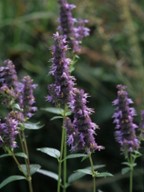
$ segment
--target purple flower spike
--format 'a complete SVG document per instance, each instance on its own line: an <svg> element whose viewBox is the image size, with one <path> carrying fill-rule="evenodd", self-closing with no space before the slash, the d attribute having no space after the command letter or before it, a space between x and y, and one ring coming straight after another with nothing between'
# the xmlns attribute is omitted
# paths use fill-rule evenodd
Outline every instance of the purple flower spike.
<svg viewBox="0 0 144 192"><path fill-rule="evenodd" d="M18 82L17 74L15 68L15 67L11 60L5 60L4 63L4 65L0 67L0 93L5 95L6 94L15 99L17 98L18 90L18 86L17 88ZM4 99L6 103L8 103L7 98Z"/></svg>
<svg viewBox="0 0 144 192"><path fill-rule="evenodd" d="M122 85L118 85L117 88L118 89L117 96L117 100L116 98L113 102L113 105L116 106L115 112L113 116L114 120L114 122L116 125L116 129L115 134L117 142L121 145L121 150L125 155L129 153L127 152L133 152L139 148L139 143L140 143L136 136L136 130L138 127L133 121L134 117L136 114L135 109L129 106L134 103L133 102L128 96L128 94L126 90L126 86Z"/></svg>
<svg viewBox="0 0 144 192"><path fill-rule="evenodd" d="M18 123L19 125L18 121L13 118L13 115L12 117L10 112L6 118L5 118L3 122L1 120L0 123L0 147L5 147L16 148L17 146L16 140L16 136L18 133Z"/></svg>
<svg viewBox="0 0 144 192"><path fill-rule="evenodd" d="M74 127L72 121L71 123L71 119L67 117L64 122L64 127L66 128L68 137L67 142L71 149L71 151L75 151L77 149L77 145L79 140L79 134L78 130L74 129L76 128Z"/></svg>
<svg viewBox="0 0 144 192"><path fill-rule="evenodd" d="M68 143L71 148L72 152L73 151L85 150L87 153L92 152L96 150L100 150L104 148L102 146L98 146L96 142L95 141L95 136L94 138L95 133L95 129L99 128L98 127L95 123L93 123L90 117L90 115L94 111L86 106L87 102L87 95L83 90L75 89L74 92L74 99L70 104L72 111L74 115L74 119L72 123L70 120L71 119L66 119L65 126L67 130L68 139Z"/></svg>
<svg viewBox="0 0 144 192"><path fill-rule="evenodd" d="M72 11L76 6L72 4L70 4L66 1L68 0L59 0L60 8L60 16L59 21L60 25L59 28L58 28L61 33L66 36L66 38L70 46L74 52L79 52L80 50L80 46L81 40L85 37L89 35L89 29L85 27L85 23L87 23L87 21L82 19L78 20L72 17Z"/></svg>
<svg viewBox="0 0 144 192"><path fill-rule="evenodd" d="M66 40L63 35L59 35L59 33L57 33L54 35L54 39L55 43L53 47L52 48L52 53L53 57L51 61L52 61L52 65L49 74L53 76L54 80L54 83L50 84L48 87L49 94L47 98L48 101L56 105L60 105L62 108L66 104L72 100L73 94L73 89L75 78L71 76L70 75L70 68L69 70L71 60L68 58L66 58L66 53L68 48L66 44Z"/></svg>
<svg viewBox="0 0 144 192"><path fill-rule="evenodd" d="M34 90L37 87L35 86L37 85L33 84L33 80L28 76L25 76L22 81L23 82L19 84L19 90L21 90L21 94L19 94L19 100L20 108L24 111L22 112L25 118L29 118L32 117L32 116L37 109L35 106L35 98L33 94Z"/></svg>

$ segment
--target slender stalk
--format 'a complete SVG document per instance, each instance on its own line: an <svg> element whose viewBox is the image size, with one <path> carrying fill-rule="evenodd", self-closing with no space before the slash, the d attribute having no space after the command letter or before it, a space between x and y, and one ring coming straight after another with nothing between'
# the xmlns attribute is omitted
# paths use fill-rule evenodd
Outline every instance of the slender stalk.
<svg viewBox="0 0 144 192"><path fill-rule="evenodd" d="M66 138L66 130L64 126L64 123L66 115L66 107L65 107L63 115L63 122L62 131L61 144L60 155L61 153L59 160L58 176L58 181L57 192L60 192L61 182L62 176L61 178L62 174L62 168L63 170L63 192L66 192L67 175L67 158L66 160L67 153Z"/></svg>
<svg viewBox="0 0 144 192"><path fill-rule="evenodd" d="M93 192L96 192L96 174L94 168L94 166L92 158L92 154L90 152L89 157L91 168L92 175L93 179Z"/></svg>
<svg viewBox="0 0 144 192"><path fill-rule="evenodd" d="M130 170L130 181L129 186L130 184L129 188L129 191L132 192L133 188L133 170Z"/></svg>
<svg viewBox="0 0 144 192"><path fill-rule="evenodd" d="M60 157L58 163L59 163L58 170L58 179L57 192L60 192L61 182L62 169L63 155L64 149L65 135L65 129L66 128L62 127L62 131L61 144L60 153Z"/></svg>
<svg viewBox="0 0 144 192"><path fill-rule="evenodd" d="M66 138L66 130L64 127L65 131L65 135L64 146L64 154L63 159L64 157L64 161L63 164L64 162L63 169L64 173L63 180L64 185L63 192L66 192L66 188L67 178L67 161L66 157L67 155L67 151Z"/></svg>
<svg viewBox="0 0 144 192"><path fill-rule="evenodd" d="M8 154L10 154L15 162L19 169L23 174L25 176L26 178L26 176L21 166L21 165L16 157L14 152L12 150L8 149L7 150Z"/></svg>
<svg viewBox="0 0 144 192"><path fill-rule="evenodd" d="M25 162L27 173L26 179L27 179L29 187L29 192L33 192L32 181L30 170L30 166L29 155L27 144L25 137L24 130L21 130L19 135L22 149L23 151L27 156L27 159L26 157Z"/></svg>
<svg viewBox="0 0 144 192"><path fill-rule="evenodd" d="M133 192L133 174L134 166L133 168L134 161L131 154L130 155L130 161L129 159L130 165L130 170L129 183L129 192Z"/></svg>

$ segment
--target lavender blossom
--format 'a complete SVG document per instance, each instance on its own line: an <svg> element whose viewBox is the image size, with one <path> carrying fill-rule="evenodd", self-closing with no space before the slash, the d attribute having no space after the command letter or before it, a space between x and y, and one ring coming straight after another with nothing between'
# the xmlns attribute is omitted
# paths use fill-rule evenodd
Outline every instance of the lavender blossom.
<svg viewBox="0 0 144 192"><path fill-rule="evenodd" d="M72 151L83 150L85 150L87 153L92 152L96 150L100 150L104 147L101 146L98 146L96 142L95 141L95 136L94 138L95 132L95 130L99 127L94 123L93 123L90 117L90 115L94 111L86 106L87 102L87 95L83 90L75 89L74 94L75 92L74 99L70 104L74 117L73 122L69 121L71 120L67 118L65 122L65 126L67 130L68 140L67 139L68 144L71 148Z"/></svg>
<svg viewBox="0 0 144 192"><path fill-rule="evenodd" d="M2 121L1 119L0 122L0 147L8 147L13 148L17 147L16 138L17 133L18 135L18 126L19 122L15 119L13 117L10 112L7 117Z"/></svg>
<svg viewBox="0 0 144 192"><path fill-rule="evenodd" d="M133 152L139 148L139 141L136 135L136 129L139 127L132 121L134 120L134 116L136 116L136 113L134 108L129 106L134 103L133 102L128 96L128 94L126 90L126 86L122 85L118 85L117 88L118 89L117 96L117 100L116 98L113 102L113 105L116 106L115 112L113 116L114 120L114 122L116 125L116 129L115 134L117 142L121 145L121 150L126 156L129 152Z"/></svg>
<svg viewBox="0 0 144 192"><path fill-rule="evenodd" d="M9 100L8 97L15 99L16 99L18 94L18 90L17 86L18 82L17 74L15 68L15 67L11 60L5 60L4 63L4 65L0 67L0 93L5 96L6 94L7 98L6 96L3 101L5 103L9 103L8 100Z"/></svg>
<svg viewBox="0 0 144 192"><path fill-rule="evenodd" d="M70 46L74 52L79 52L80 50L80 46L81 40L85 37L89 35L89 30L86 26L85 28L85 23L87 23L87 21L82 19L78 20L72 17L72 11L76 6L72 4L70 4L66 1L68 0L59 0L60 8L60 16L59 20L60 24L59 28L58 28L61 33L66 36L66 38Z"/></svg>
<svg viewBox="0 0 144 192"><path fill-rule="evenodd" d="M66 44L66 39L61 35L58 34L60 33L56 33L54 36L55 45L52 47L52 53L53 57L51 61L52 61L52 65L49 74L53 76L54 80L54 83L50 84L48 87L49 94L47 98L48 101L56 105L60 105L62 107L70 101L72 100L73 94L73 89L75 78L70 75L70 68L69 70L71 60L68 58L66 58L66 52L68 48Z"/></svg>
<svg viewBox="0 0 144 192"><path fill-rule="evenodd" d="M35 98L33 93L35 88L37 87L35 86L37 85L33 84L33 80L28 76L26 76L22 79L22 83L19 83L19 90L21 94L19 94L19 103L20 107L22 110L22 112L25 118L29 118L32 117L33 113L38 109L35 106Z"/></svg>

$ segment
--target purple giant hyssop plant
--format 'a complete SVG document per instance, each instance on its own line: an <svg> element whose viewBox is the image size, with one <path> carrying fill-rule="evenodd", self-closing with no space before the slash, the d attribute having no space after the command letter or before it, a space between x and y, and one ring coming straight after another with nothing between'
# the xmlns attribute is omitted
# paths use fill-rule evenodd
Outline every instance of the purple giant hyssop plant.
<svg viewBox="0 0 144 192"><path fill-rule="evenodd" d="M68 42L70 48L72 48L73 52L77 53L78 52L80 51L80 45L83 38L89 35L89 29L84 25L89 21L82 19L77 19L73 17L72 11L76 6L74 4L70 4L66 1L68 0L59 0L60 8L59 26L58 29L64 36L65 34L66 39Z"/></svg>
<svg viewBox="0 0 144 192"><path fill-rule="evenodd" d="M42 110L50 112L56 115L50 120L58 120L61 126L57 127L56 133L52 139L56 139L56 134L58 135L57 140L61 139L59 149L48 147L37 148L37 150L42 152L57 160L57 173L42 169L39 164L31 164L27 142L27 136L29 132L25 132L26 129L37 129L41 127L34 123L29 122L30 118L34 115L37 110L34 92L37 86L31 77L27 75L19 80L14 63L8 59L0 66L0 106L2 109L0 112L0 148L6 153L1 156L2 158L7 156L12 157L18 168L21 175L12 175L0 183L0 189L9 183L16 180L26 180L28 184L29 192L33 192L32 179L32 174L36 172L55 179L57 183L57 192L66 192L68 187L74 182L86 175L91 176L93 180L91 187L93 192L102 191L97 189L96 181L97 177L102 177L113 176L108 172L99 172L98 168L103 168L105 165L95 165L92 157L94 154L97 159L95 152L101 151L104 147L98 144L97 135L99 127L93 120L95 110L88 107L88 94L81 88L77 85L76 78L72 75L78 55L81 51L81 44L84 37L88 36L90 31L86 26L88 21L84 19L78 19L74 17L73 9L77 7L66 0L57 0L59 4L59 15L57 31L53 35L53 45L51 48L52 57L50 61L51 64L48 75L52 82L48 85L48 93L46 97L46 102L53 107L42 108ZM129 173L129 192L133 192L133 175L137 157L141 155L139 151L141 142L144 140L144 110L141 111L141 123L135 123L136 111L132 105L134 104L132 100L128 95L127 87L121 84L117 86L117 97L112 103L115 109L112 118L115 125L114 133L116 142L120 145L120 150L125 160L122 164L126 166L122 169L122 174ZM88 159L91 166L75 170L70 174L72 167L68 170L68 165L72 162L74 158L81 158L81 167ZM90 73L95 76L99 76L99 73L94 72ZM98 21L99 26L101 29L101 22ZM109 113L106 108L104 113ZM73 187L80 184L77 182ZM92 27L95 27L92 22ZM50 125L49 122L45 125ZM91 51L87 53L90 55Z"/></svg>
<svg viewBox="0 0 144 192"><path fill-rule="evenodd" d="M134 168L136 165L135 161L137 157L141 156L140 155L139 151L138 151L140 147L140 141L138 136L137 135L136 131L139 127L134 122L134 117L136 116L136 112L134 108L130 106L134 103L133 102L132 99L128 97L128 93L126 89L127 87L124 85L117 85L117 90L118 88L117 95L117 100L116 98L113 102L113 104L116 108L115 107L115 112L113 116L114 120L114 122L116 125L116 129L115 134L117 142L120 144L121 150L124 155L124 156L127 161L123 163L128 166L123 170L129 171L130 174L129 179L130 179L129 186L129 192L132 192L133 190L133 174Z"/></svg>
<svg viewBox="0 0 144 192"><path fill-rule="evenodd" d="M74 91L74 98L70 103L70 105L74 118L72 123L69 118L66 119L65 126L67 130L68 140L67 139L68 144L71 148L72 151L85 151L88 153L96 151L94 150L99 150L103 148L102 146L97 146L99 145L95 142L95 138L94 135L96 134L95 132L98 127L91 119L90 116L94 111L91 109L87 107L87 99L88 95L83 91L85 90L75 88Z"/></svg>
<svg viewBox="0 0 144 192"><path fill-rule="evenodd" d="M134 117L136 116L136 112L134 108L130 106L134 102L128 96L128 94L126 90L126 86L122 85L118 85L117 88L118 89L117 96L117 100L116 98L113 102L113 104L116 108L115 107L115 112L113 116L114 120L114 122L116 125L116 129L115 134L117 142L120 144L122 152L125 154L127 154L130 152L132 152L139 149L139 141L136 135L136 130L138 127L134 122Z"/></svg>

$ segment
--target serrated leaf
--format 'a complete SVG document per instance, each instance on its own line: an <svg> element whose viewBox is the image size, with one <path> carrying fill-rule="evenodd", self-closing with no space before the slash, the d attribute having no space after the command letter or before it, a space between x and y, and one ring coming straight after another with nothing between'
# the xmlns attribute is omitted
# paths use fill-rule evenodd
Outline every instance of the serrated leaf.
<svg viewBox="0 0 144 192"><path fill-rule="evenodd" d="M76 172L72 174L71 174L68 179L68 182L71 183L78 180L79 179L85 176L87 174L80 172Z"/></svg>
<svg viewBox="0 0 144 192"><path fill-rule="evenodd" d="M107 172L103 172L101 173L97 172L96 175L96 177L108 177L113 176L111 173Z"/></svg>
<svg viewBox="0 0 144 192"><path fill-rule="evenodd" d="M27 179L23 176L15 175L11 176L10 176L0 183L0 189L4 187L6 185L14 181L25 179Z"/></svg>
<svg viewBox="0 0 144 192"><path fill-rule="evenodd" d="M30 174L32 175L38 171L41 167L39 164L31 164L30 167ZM26 176L27 174L27 168L25 164L21 164L22 169L25 174Z"/></svg>
<svg viewBox="0 0 144 192"><path fill-rule="evenodd" d="M50 171L45 170L41 169L40 168L37 172L41 174L45 175L52 178L56 180L58 180L58 175L57 174Z"/></svg>
<svg viewBox="0 0 144 192"><path fill-rule="evenodd" d="M71 154L66 157L66 159L70 159L82 157L87 157L87 155L86 154L82 154L79 153L75 154Z"/></svg>
<svg viewBox="0 0 144 192"><path fill-rule="evenodd" d="M58 159L60 156L60 151L54 148L45 147L43 148L38 148L37 150L42 152L50 156Z"/></svg>
<svg viewBox="0 0 144 192"><path fill-rule="evenodd" d="M39 125L41 124L39 122L35 123L28 122L30 123L24 123L24 125L25 129L36 130L37 130L43 127L43 125Z"/></svg>
<svg viewBox="0 0 144 192"><path fill-rule="evenodd" d="M130 170L130 168L128 167L126 167L122 169L121 172L123 175L129 172Z"/></svg>

